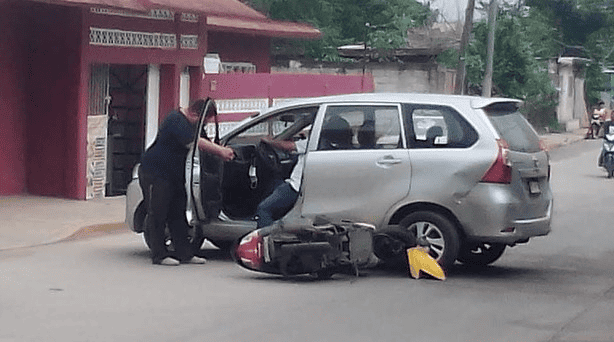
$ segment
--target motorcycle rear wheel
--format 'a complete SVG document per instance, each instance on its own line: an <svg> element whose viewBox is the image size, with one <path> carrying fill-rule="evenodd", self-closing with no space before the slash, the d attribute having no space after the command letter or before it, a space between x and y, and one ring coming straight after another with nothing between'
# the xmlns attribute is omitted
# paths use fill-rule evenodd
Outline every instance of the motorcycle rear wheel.
<svg viewBox="0 0 614 342"><path fill-rule="evenodd" d="M598 138L600 129L599 125L595 124L593 124L592 127L592 139L594 139Z"/></svg>

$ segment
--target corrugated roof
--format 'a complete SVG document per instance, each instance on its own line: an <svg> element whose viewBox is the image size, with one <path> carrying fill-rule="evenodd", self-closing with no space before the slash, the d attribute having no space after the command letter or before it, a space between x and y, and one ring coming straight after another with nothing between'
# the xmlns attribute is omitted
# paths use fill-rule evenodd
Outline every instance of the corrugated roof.
<svg viewBox="0 0 614 342"><path fill-rule="evenodd" d="M145 4L149 8L171 8L204 13L208 15L216 15L259 19L266 19L265 15L236 0L136 0Z"/></svg>
<svg viewBox="0 0 614 342"><path fill-rule="evenodd" d="M307 24L296 23L292 22L284 22L269 20L250 20L243 18L236 18L212 16L207 16L207 25L213 30L218 30L222 31L227 30L237 32L237 31L248 34L253 34L277 37L295 38L316 39L321 37L322 33L317 29Z"/></svg>
<svg viewBox="0 0 614 342"><path fill-rule="evenodd" d="M198 13L207 16L207 24L214 30L227 30L277 37L314 39L320 38L322 34L319 30L307 24L283 21L268 20L265 15L236 0L33 0L35 1L61 5L79 5L112 7L143 12L147 12L153 9L165 9Z"/></svg>

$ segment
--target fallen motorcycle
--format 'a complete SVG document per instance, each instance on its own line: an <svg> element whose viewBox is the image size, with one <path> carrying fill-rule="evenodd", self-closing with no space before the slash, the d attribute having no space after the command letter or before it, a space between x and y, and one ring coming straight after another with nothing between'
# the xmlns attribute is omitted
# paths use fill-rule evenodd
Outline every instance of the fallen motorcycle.
<svg viewBox="0 0 614 342"><path fill-rule="evenodd" d="M374 227L368 224L341 221L337 223L304 221L287 224L282 221L278 221L271 226L255 230L242 237L233 251L233 257L238 264L245 268L256 271L287 276L306 274L310 274L320 278L328 278L337 273L358 273L359 268L368 264L373 250L372 243Z"/></svg>
<svg viewBox="0 0 614 342"><path fill-rule="evenodd" d="M233 260L246 269L265 273L289 276L309 274L321 279L326 279L337 273L346 273L358 275L361 268L374 263L375 255L402 256L409 266L411 276L418 279L420 271L441 280L445 279L443 271L434 259L428 255L428 249L414 244L407 245L407 239L400 239L393 234L375 233L375 227L369 224L344 221L333 223L317 218L315 223L307 220L289 224L279 221L270 226L252 231L239 240L232 252Z"/></svg>

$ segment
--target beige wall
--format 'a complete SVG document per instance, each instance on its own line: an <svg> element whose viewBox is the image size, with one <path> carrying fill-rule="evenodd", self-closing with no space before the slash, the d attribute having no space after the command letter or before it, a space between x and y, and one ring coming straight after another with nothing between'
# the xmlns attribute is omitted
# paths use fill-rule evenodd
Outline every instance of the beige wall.
<svg viewBox="0 0 614 342"><path fill-rule="evenodd" d="M365 66L365 72L373 75L375 86L375 92L381 93L404 92L452 94L454 89L455 70L446 69L434 63L370 63ZM272 73L315 73L338 74L359 74L363 72L362 65L357 64L324 64L302 65L298 62L291 62L290 67L282 66L272 66Z"/></svg>

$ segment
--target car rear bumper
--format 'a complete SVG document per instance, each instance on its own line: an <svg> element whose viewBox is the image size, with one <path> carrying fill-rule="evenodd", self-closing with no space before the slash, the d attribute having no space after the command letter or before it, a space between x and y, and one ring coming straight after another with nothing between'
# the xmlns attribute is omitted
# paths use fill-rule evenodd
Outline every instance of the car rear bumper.
<svg viewBox="0 0 614 342"><path fill-rule="evenodd" d="M520 201L504 186L488 185L483 184L476 187L472 193L460 202L457 212L457 216L463 227L466 239L473 241L500 243L511 245L527 242L532 237L548 235L551 230L551 222L553 206L553 202L550 190L544 188L545 192L539 199L535 199L533 207L543 208L538 212L527 213L522 208L528 204Z"/></svg>

